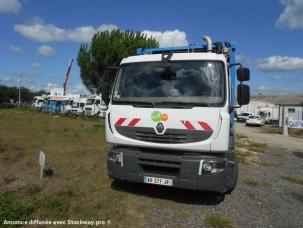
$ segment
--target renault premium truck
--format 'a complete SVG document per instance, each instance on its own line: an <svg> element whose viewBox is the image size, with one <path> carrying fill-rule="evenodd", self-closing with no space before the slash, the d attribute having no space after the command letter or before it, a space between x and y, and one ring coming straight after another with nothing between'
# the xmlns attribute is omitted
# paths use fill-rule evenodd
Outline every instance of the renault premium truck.
<svg viewBox="0 0 303 228"><path fill-rule="evenodd" d="M243 68L241 64L235 62L236 47L234 42L219 42L213 43L209 36L202 37L208 43L204 45L167 48L137 49L137 56L130 56L123 59L116 73L109 69L103 74L104 85L102 97L108 106L105 123L106 127L106 140L114 146L108 152L107 167L109 177L116 179L134 182L170 186L179 188L226 193L231 191L235 188L238 177L238 164L235 152L234 108L249 103L250 95L249 86L241 82L250 80L249 69ZM240 83L236 88L236 75ZM113 84L109 83L115 75L115 80Z"/></svg>

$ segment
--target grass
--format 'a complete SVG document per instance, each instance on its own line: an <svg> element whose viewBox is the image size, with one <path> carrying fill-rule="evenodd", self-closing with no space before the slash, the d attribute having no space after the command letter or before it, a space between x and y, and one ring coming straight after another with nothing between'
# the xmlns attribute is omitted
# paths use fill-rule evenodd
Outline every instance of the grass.
<svg viewBox="0 0 303 228"><path fill-rule="evenodd" d="M14 192L8 191L6 192L2 192L0 195L0 224L2 225L4 220L21 220L25 219L32 213L33 209L33 205L31 201L27 201L17 200L15 199L16 195Z"/></svg>
<svg viewBox="0 0 303 228"><path fill-rule="evenodd" d="M289 183L303 185L303 180L301 179L296 178L289 176L280 176L282 179L288 181Z"/></svg>
<svg viewBox="0 0 303 228"><path fill-rule="evenodd" d="M227 218L221 215L218 214L214 214L209 216L204 219L204 223L210 227L215 228L231 228L232 226L232 222Z"/></svg>
<svg viewBox="0 0 303 228"><path fill-rule="evenodd" d="M280 127L274 126L266 126L262 128L266 133L281 134L282 134L282 129ZM288 134L293 137L299 138L303 138L303 129L299 129L289 128L288 130Z"/></svg>
<svg viewBox="0 0 303 228"><path fill-rule="evenodd" d="M255 164L267 166L269 165L264 163L266 162L260 162L255 159L257 155L257 153L265 153L267 149L267 144L265 143L260 143L249 140L247 136L239 134L237 134L236 137L236 153L238 161L243 165L250 165L254 163Z"/></svg>
<svg viewBox="0 0 303 228"><path fill-rule="evenodd" d="M0 145L2 145L0 153L0 195L9 193L11 197L3 205L0 201L0 225L3 219L29 220L34 219L64 220L111 220L112 227L141 227L147 224L154 226L162 226L166 222L164 218L150 218L151 212L155 206L164 208L173 212L176 221L183 221L190 217L188 210L173 197L160 197L164 194L147 193L143 190L134 189L134 193L125 187L118 188L112 187L112 180L108 178L106 167L106 152L111 146L105 142L104 131L104 121L96 118L70 117L62 116L54 118L47 113L33 112L28 110L0 109ZM45 175L42 182L39 178L40 170L38 162L38 156L40 149L46 154L46 170L53 170L52 175ZM177 193L175 197L181 197Z"/></svg>
<svg viewBox="0 0 303 228"><path fill-rule="evenodd" d="M261 182L254 179L248 178L243 179L242 181L245 185L259 187L270 187L271 185L270 183L265 181Z"/></svg>
<svg viewBox="0 0 303 228"><path fill-rule="evenodd" d="M135 227L142 226L146 220L149 208L142 209L142 203L147 197L128 193L111 188L112 180L108 179L106 168L106 152L109 147L104 138L104 120L96 119L84 119L80 117L71 118L62 116L55 118L47 114L26 110L0 109L0 142L1 146L0 161L0 224L6 219L14 220L27 219L43 219L62 220L66 219L79 220L105 220L110 219L114 227L123 227L128 226ZM44 177L42 182L39 178L40 170L38 162L38 154L41 149L46 155L46 169L53 169L53 175Z"/></svg>

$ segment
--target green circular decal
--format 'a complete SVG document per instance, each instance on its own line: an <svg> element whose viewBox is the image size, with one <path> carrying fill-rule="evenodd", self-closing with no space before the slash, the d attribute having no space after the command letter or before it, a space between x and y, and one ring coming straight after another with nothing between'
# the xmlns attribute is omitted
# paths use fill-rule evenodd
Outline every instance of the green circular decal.
<svg viewBox="0 0 303 228"><path fill-rule="evenodd" d="M153 111L151 114L151 119L155 122L159 122L161 119L161 112L159 111Z"/></svg>

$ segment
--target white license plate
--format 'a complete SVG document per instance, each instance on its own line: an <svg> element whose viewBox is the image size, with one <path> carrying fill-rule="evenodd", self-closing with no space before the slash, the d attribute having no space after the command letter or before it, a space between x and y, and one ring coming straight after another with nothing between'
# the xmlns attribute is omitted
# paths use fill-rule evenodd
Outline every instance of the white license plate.
<svg viewBox="0 0 303 228"><path fill-rule="evenodd" d="M168 179L162 178L152 177L144 176L144 183L152 184L161 185L169 186L173 186L173 181L172 179Z"/></svg>

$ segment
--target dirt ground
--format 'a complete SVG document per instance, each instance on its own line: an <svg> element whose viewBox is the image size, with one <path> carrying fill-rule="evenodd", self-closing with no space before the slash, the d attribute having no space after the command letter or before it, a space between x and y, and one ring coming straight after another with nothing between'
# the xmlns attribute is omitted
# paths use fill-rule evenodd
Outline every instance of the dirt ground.
<svg viewBox="0 0 303 228"><path fill-rule="evenodd" d="M171 227L179 226L186 227L267 227L303 227L303 140L280 135L263 133L260 128L247 127L242 124L236 123L237 138L252 141L250 145L256 151L256 145L263 146L263 149L256 153L252 152L248 145L245 149L245 160L240 163L239 178L237 188L230 194L216 194L210 193L189 191L138 184L133 184L125 183L112 186L117 190L127 192L132 195L143 195L152 200L147 202L154 205L146 225L152 227L159 225L163 225ZM237 150L242 150L241 146L246 144L237 143ZM156 203L158 199L163 199L162 204Z"/></svg>
<svg viewBox="0 0 303 228"><path fill-rule="evenodd" d="M243 134L254 140L266 143L271 147L284 148L292 150L294 150L299 149L297 150L303 149L303 140L299 138L289 137L284 136L280 134L272 134L266 133L259 127L246 127L244 124L240 123L236 123L236 130L238 134Z"/></svg>

